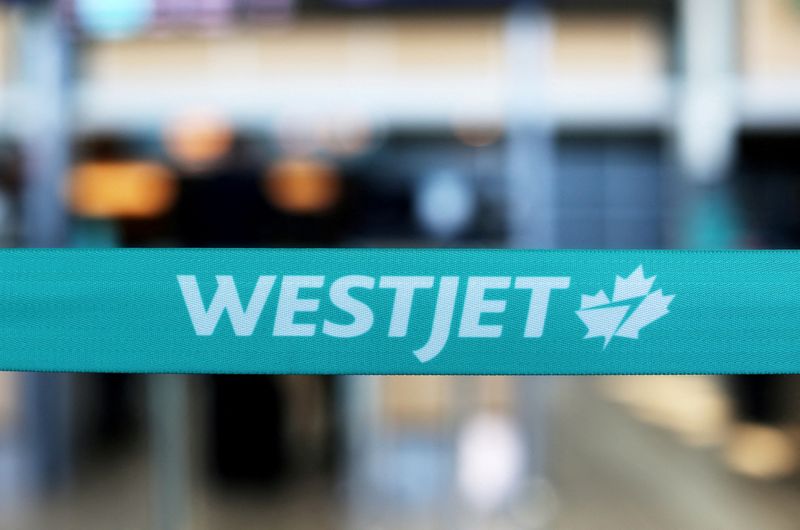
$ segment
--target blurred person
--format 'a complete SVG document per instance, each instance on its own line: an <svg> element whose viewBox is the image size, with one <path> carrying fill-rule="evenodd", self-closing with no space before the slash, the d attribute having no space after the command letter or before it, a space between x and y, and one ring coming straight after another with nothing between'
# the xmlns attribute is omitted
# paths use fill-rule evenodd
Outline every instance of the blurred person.
<svg viewBox="0 0 800 530"><path fill-rule="evenodd" d="M259 188L260 162L249 152L247 140L242 135L235 135L229 151L219 159L201 168L186 168L176 164L176 171L179 176L179 198L174 211L177 239L183 247L251 247L264 245L271 220L269 207L265 202Z"/></svg>
<svg viewBox="0 0 800 530"><path fill-rule="evenodd" d="M0 148L0 247L13 247L19 245L19 226L21 182L22 162L18 147L12 144L2 144Z"/></svg>

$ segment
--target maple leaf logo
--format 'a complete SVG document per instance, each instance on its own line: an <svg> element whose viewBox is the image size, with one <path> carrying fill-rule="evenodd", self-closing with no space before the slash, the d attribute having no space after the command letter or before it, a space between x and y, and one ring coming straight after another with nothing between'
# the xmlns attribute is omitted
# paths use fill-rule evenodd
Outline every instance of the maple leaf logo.
<svg viewBox="0 0 800 530"><path fill-rule="evenodd" d="M601 337L605 338L603 349L607 347L613 337L621 337L638 340L640 330L669 313L668 308L675 295L664 295L661 289L651 292L656 276L645 278L642 264L640 265L626 278L616 276L613 294L610 301L604 290L600 290L596 295L582 295L580 308L576 313L587 327L586 339ZM641 300L632 311L637 300Z"/></svg>

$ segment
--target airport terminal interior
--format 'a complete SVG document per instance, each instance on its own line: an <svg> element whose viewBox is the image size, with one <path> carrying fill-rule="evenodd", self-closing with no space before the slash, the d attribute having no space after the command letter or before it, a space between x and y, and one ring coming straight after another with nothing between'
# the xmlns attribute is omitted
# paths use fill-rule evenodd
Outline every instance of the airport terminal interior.
<svg viewBox="0 0 800 530"><path fill-rule="evenodd" d="M5 0L0 3L0 245L7 247L402 247L667 249L800 247L800 1L788 0ZM477 377L167 375L0 373L0 529L237 529L270 528L381 530L430 529L796 529L800 515L800 382L789 376Z"/></svg>

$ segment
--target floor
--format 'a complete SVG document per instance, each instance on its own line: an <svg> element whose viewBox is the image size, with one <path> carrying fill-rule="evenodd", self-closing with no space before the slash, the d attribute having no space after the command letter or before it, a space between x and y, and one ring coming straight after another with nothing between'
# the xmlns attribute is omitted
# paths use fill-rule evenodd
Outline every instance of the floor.
<svg viewBox="0 0 800 530"><path fill-rule="evenodd" d="M191 481L192 496L185 520L174 529L244 529L261 528L386 530L466 528L521 529L653 529L796 530L800 525L800 480L760 481L739 477L724 466L719 445L712 438L693 438L680 429L664 427L667 422L643 421L642 411L615 397L606 380L565 378L558 381L552 397L546 479L533 481L529 506L509 517L483 524L463 517L448 521L436 516L404 524L382 519L379 523L347 512L347 495L340 483L309 475L279 489L246 495L221 495L198 479ZM21 529L129 530L159 527L158 521L169 521L170 514L153 516L150 509L158 500L150 487L150 465L144 448L122 458L113 459L84 472L68 490L36 502L5 503L0 514L0 528ZM697 407L686 407L685 413L695 415Z"/></svg>

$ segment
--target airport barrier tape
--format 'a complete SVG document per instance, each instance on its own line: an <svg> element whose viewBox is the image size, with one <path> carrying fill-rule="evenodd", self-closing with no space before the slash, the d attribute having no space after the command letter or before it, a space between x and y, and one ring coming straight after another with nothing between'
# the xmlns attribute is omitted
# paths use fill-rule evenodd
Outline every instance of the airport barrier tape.
<svg viewBox="0 0 800 530"><path fill-rule="evenodd" d="M419 249L13 249L0 251L0 369L32 371L323 374L644 374L800 373L800 251L718 251Z"/></svg>

